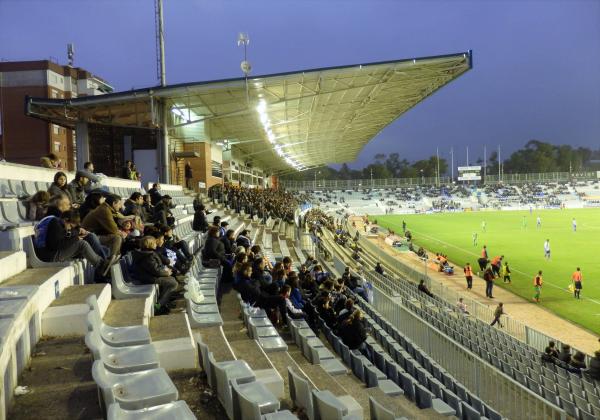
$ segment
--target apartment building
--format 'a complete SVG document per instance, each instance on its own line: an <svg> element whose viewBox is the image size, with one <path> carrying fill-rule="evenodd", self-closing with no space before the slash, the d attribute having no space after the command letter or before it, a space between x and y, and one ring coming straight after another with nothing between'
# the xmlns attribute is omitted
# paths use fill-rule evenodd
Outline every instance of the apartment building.
<svg viewBox="0 0 600 420"><path fill-rule="evenodd" d="M64 99L105 94L113 91L112 87L105 81L84 69L61 65L48 60L38 61L0 62L0 152L7 161L32 165L39 165L42 156L52 153L58 156L64 169L73 170L76 166L75 131L61 126L25 115L25 100L27 96L42 98L51 98Z"/></svg>

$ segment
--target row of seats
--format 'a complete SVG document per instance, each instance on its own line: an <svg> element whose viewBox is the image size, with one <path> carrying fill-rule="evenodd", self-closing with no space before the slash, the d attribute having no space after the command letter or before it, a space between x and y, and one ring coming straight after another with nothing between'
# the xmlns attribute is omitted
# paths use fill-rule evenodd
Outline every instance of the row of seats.
<svg viewBox="0 0 600 420"><path fill-rule="evenodd" d="M288 346L280 336L276 328L273 326L264 309L257 308L247 305L242 299L240 294L236 294L238 299L243 320L250 338L257 341L259 345L266 353L280 351L288 351Z"/></svg>

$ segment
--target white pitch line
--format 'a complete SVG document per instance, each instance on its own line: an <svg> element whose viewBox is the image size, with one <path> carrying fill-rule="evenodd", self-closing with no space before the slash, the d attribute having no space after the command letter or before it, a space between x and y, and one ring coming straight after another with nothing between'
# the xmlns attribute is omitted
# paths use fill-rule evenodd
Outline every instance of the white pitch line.
<svg viewBox="0 0 600 420"><path fill-rule="evenodd" d="M457 249L467 253L476 257L477 257L477 254L454 245L438 239L417 231L411 230L414 232L418 233L423 236L446 245ZM572 293L567 290L554 284L554 283L547 281L546 283L555 288L570 294ZM588 300L596 304L600 305L600 301L583 296L582 300ZM511 271L517 272L522 274L526 276L532 276L529 274L516 269L511 268ZM395 226L400 226L393 223L391 224Z"/></svg>

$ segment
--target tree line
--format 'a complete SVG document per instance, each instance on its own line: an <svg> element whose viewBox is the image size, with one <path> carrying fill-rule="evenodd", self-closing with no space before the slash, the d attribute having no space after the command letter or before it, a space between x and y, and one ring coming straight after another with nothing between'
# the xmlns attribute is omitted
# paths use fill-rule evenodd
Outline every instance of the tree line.
<svg viewBox="0 0 600 420"><path fill-rule="evenodd" d="M529 140L524 147L514 152L507 158L500 162L500 169L504 174L513 173L572 172L592 170L600 170L600 151L582 147L575 148L569 145L555 145L537 140ZM328 166L289 174L281 177L285 179L310 181L315 179L315 174L318 179L337 179L341 180L360 179L408 178L431 177L436 177L438 173L438 158L434 155L428 158L411 162L400 157L399 153L382 154L375 154L373 161L361 169L351 169L345 162L338 170ZM498 150L490 150L487 157L486 168L488 174L497 174L499 169ZM440 176L448 175L451 169L447 159L439 157L439 172ZM472 163L483 166L484 161L481 156Z"/></svg>

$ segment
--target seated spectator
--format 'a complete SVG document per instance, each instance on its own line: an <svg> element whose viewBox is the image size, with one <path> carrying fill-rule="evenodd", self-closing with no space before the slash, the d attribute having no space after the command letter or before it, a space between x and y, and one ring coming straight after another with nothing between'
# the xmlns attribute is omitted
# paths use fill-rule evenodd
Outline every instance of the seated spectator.
<svg viewBox="0 0 600 420"><path fill-rule="evenodd" d="M248 250L251 248L251 242L248 236L250 232L246 229L245 229L240 232L236 239L236 245L238 246L242 246Z"/></svg>
<svg viewBox="0 0 600 420"><path fill-rule="evenodd" d="M597 381L600 381L600 350L599 350L594 353L594 358L593 356L590 360L589 369L587 373L591 378Z"/></svg>
<svg viewBox="0 0 600 420"><path fill-rule="evenodd" d="M384 275L384 270L380 263L378 261L375 268L375 272L381 275Z"/></svg>
<svg viewBox="0 0 600 420"><path fill-rule="evenodd" d="M365 287L365 283L366 283L360 274L355 275L351 274L348 267L346 267L347 269L344 274L347 277L343 277L344 283L346 287L363 298L364 300L368 300L367 292Z"/></svg>
<svg viewBox="0 0 600 420"><path fill-rule="evenodd" d="M348 346L350 350L366 349L365 343L367 336L366 330L362 320L363 319L362 312L357 308L350 316L349 315L340 326L339 331L340 337L344 343Z"/></svg>
<svg viewBox="0 0 600 420"><path fill-rule="evenodd" d="M189 249L188 243L184 240L182 240L174 234L173 228L170 226L163 226L160 228L164 235L165 242L165 246L169 249L173 250L177 254L177 258L184 261L191 263L193 259L193 257Z"/></svg>
<svg viewBox="0 0 600 420"><path fill-rule="evenodd" d="M67 175L63 172L57 172L54 176L54 180L48 189L48 193L52 196L57 195L67 195L72 203L73 201L67 183Z"/></svg>
<svg viewBox="0 0 600 420"><path fill-rule="evenodd" d="M94 191L87 195L82 206L79 208L80 216L83 220L91 210L93 210L97 207L104 202L107 194L100 192Z"/></svg>
<svg viewBox="0 0 600 420"><path fill-rule="evenodd" d="M354 300L350 298L344 302L344 307L338 314L337 321L338 325L342 325L345 320L354 312Z"/></svg>
<svg viewBox="0 0 600 420"><path fill-rule="evenodd" d="M149 198L150 198L150 202L152 206L156 206L161 200L162 196L160 192L160 184L156 183L154 183L152 187L148 192Z"/></svg>
<svg viewBox="0 0 600 420"><path fill-rule="evenodd" d="M49 153L49 154L45 156L40 159L41 165L41 166L45 168L54 169L58 168L59 164L59 160L57 156L53 153Z"/></svg>
<svg viewBox="0 0 600 420"><path fill-rule="evenodd" d="M287 312L288 316L294 319L304 319L306 316L302 309L295 306L290 297L292 288L287 284L282 287L281 291L281 295L285 300Z"/></svg>
<svg viewBox="0 0 600 420"><path fill-rule="evenodd" d="M93 210L88 213L84 219L82 224L85 229L96 234L102 245L109 247L110 251L110 255L113 259L117 260L120 253L121 246L123 241L123 237L116 222L122 202L121 197L113 194L109 194L103 203Z"/></svg>
<svg viewBox="0 0 600 420"><path fill-rule="evenodd" d="M81 171L77 171L74 179L68 184L67 188L71 197L73 207L80 207L84 203L86 196L86 187L89 183L89 178L86 177L85 173Z"/></svg>
<svg viewBox="0 0 600 420"><path fill-rule="evenodd" d="M238 290L241 295L244 302L255 305L268 311L278 311L278 313L274 312L271 313L272 317L278 319L274 322L279 324L286 311L286 305L285 298L278 294L269 294L261 291L257 284L252 281L252 265L247 263L243 265L240 271L240 280L238 286Z"/></svg>
<svg viewBox="0 0 600 420"><path fill-rule="evenodd" d="M228 259L233 259L233 257L235 253L234 242L235 240L234 235L234 231L230 229L228 231L227 229L225 236L219 238L223 244L224 246L225 253Z"/></svg>
<svg viewBox="0 0 600 420"><path fill-rule="evenodd" d="M90 244L81 239L87 232L79 229L80 218L76 210L66 210L60 217L53 215L49 215L45 217L35 226L34 245L36 254L42 261L51 262L64 262L71 261L75 258L84 258L89 261L91 265L95 267L101 276L106 276L112 262L106 261L102 256L95 253Z"/></svg>
<svg viewBox="0 0 600 420"><path fill-rule="evenodd" d="M559 357L559 352L557 348L556 350L555 342L551 340L545 350L545 352L551 355L552 357L557 358Z"/></svg>
<svg viewBox="0 0 600 420"><path fill-rule="evenodd" d="M570 361L572 356L571 351L570 345L566 344L563 344L560 352L558 356L558 359L563 362L568 364Z"/></svg>
<svg viewBox="0 0 600 420"><path fill-rule="evenodd" d="M144 202L142 193L137 192L133 192L129 198L125 201L122 213L127 216L134 216L138 217L145 223L151 221L145 219L145 212L141 209Z"/></svg>
<svg viewBox="0 0 600 420"><path fill-rule="evenodd" d="M215 226L211 226L208 230L208 234L202 252L202 263L205 267L216 268L220 265L224 267L227 265L227 260L223 243L218 238L219 229Z"/></svg>
<svg viewBox="0 0 600 420"><path fill-rule="evenodd" d="M222 237L223 237L228 229L229 223L226 221L222 221L221 223L220 221L219 236Z"/></svg>
<svg viewBox="0 0 600 420"><path fill-rule="evenodd" d="M248 258L246 254L244 253L235 254L235 256L234 263L232 268L233 280L234 278L233 285L235 289L238 283L239 284L241 274L241 270L244 265L248 262Z"/></svg>
<svg viewBox="0 0 600 420"><path fill-rule="evenodd" d="M178 258L178 256L176 252L166 246L165 237L163 230L159 228L153 227L151 235L156 239L156 252L161 256L164 265L168 266L172 271L174 276L186 274L190 267L187 260Z"/></svg>
<svg viewBox="0 0 600 420"><path fill-rule="evenodd" d="M151 202L151 199L149 194L144 194L143 197L142 211L144 215L143 219L141 220L148 221L152 220L152 219L154 215L154 207Z"/></svg>
<svg viewBox="0 0 600 420"><path fill-rule="evenodd" d="M175 220L171 211L171 205L172 207L171 198L169 195L163 195L159 203L155 205L154 209L154 213L153 222L160 225L165 226L174 226Z"/></svg>
<svg viewBox="0 0 600 420"><path fill-rule="evenodd" d="M292 271L288 278L288 283L291 289L290 292L290 298L295 307L300 309L304 309L306 303L302 294L302 292L299 286L299 279L296 273Z"/></svg>
<svg viewBox="0 0 600 420"><path fill-rule="evenodd" d="M102 176L96 174L93 162L89 161L84 163L84 167L81 171L89 181L85 187L86 194L97 188L101 188L101 180Z"/></svg>
<svg viewBox="0 0 600 420"><path fill-rule="evenodd" d="M312 303L319 315L324 321L331 329L335 329L337 325L336 320L337 322L336 315L333 309L333 305L330 290L325 289L321 290L319 294Z"/></svg>
<svg viewBox="0 0 600 420"><path fill-rule="evenodd" d="M569 363L570 366L576 369L586 369L585 358L585 354L579 351L577 351L574 356L573 355Z"/></svg>
<svg viewBox="0 0 600 420"><path fill-rule="evenodd" d="M252 278L257 281L261 288L265 289L272 284L272 279L271 275L265 268L265 262L263 258L258 257L254 259L253 263Z"/></svg>
<svg viewBox="0 0 600 420"><path fill-rule="evenodd" d="M431 297L433 297L433 295L429 290L425 284L424 280L420 280L420 282L418 286L418 291L423 293Z"/></svg>
<svg viewBox="0 0 600 420"><path fill-rule="evenodd" d="M27 219L33 221L38 221L42 219L46 214L47 208L50 198L50 194L46 191L39 191L25 201L25 206L27 210Z"/></svg>
<svg viewBox="0 0 600 420"><path fill-rule="evenodd" d="M200 204L195 210L194 217L192 225L192 229L196 231L203 232L207 232L208 227L207 215L204 204Z"/></svg>
<svg viewBox="0 0 600 420"><path fill-rule="evenodd" d="M161 315L170 313L169 307L170 300L178 285L177 280L172 275L172 270L164 266L160 257L155 251L157 246L155 238L148 236L144 236L141 241L139 250L134 250L132 254L133 263L131 275L135 284L157 284L159 288L158 302L155 309L155 315Z"/></svg>
<svg viewBox="0 0 600 420"><path fill-rule="evenodd" d="M467 309L467 305L464 302L462 297L458 299L457 306L457 311L461 314L468 315L469 313Z"/></svg>

